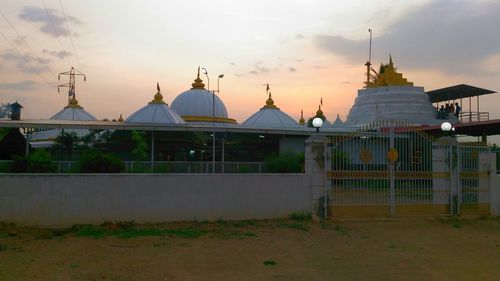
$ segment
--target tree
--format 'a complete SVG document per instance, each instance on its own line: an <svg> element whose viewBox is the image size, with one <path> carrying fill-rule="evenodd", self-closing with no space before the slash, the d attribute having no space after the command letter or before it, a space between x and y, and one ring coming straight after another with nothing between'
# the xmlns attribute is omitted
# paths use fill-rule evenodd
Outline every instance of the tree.
<svg viewBox="0 0 500 281"><path fill-rule="evenodd" d="M147 144L144 139L144 132L132 131L132 139L135 143L135 147L132 151L133 157L134 155L135 160L140 161L146 159L147 155L147 148L148 148Z"/></svg>

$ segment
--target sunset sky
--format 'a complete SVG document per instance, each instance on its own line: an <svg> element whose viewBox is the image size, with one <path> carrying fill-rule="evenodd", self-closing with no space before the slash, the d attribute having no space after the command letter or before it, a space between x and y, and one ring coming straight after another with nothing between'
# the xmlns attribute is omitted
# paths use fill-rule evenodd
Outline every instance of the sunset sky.
<svg viewBox="0 0 500 281"><path fill-rule="evenodd" d="M67 83L67 76L57 82L57 74L68 70L73 66L87 75L87 82L77 78L77 98L82 106L99 119L127 117L152 99L158 81L168 105L179 94L191 87L198 65L207 69L211 78L210 87L215 88L218 74L226 74L220 82L220 96L228 110L229 116L241 123L264 104L267 97L265 84L269 82L276 105L298 120L302 108L306 118L314 114L322 96L325 115L333 121L338 113L344 120L359 89L363 86L365 63L368 57L368 28L373 29L373 51L372 62L376 67L391 54L398 69L409 81L428 90L464 83L496 91L500 91L500 32L500 1L328 1L255 0L247 1L207 1L31 0L2 0L0 6L0 103L17 101L24 106L23 118L49 118L67 104L67 90L57 93L57 85ZM490 119L500 118L500 94L481 97L481 111L490 111Z"/></svg>

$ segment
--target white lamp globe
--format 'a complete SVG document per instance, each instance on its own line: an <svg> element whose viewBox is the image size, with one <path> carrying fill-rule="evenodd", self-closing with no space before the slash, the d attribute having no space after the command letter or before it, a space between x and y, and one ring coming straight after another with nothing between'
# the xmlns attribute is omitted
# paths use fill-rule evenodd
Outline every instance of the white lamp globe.
<svg viewBox="0 0 500 281"><path fill-rule="evenodd" d="M447 132L452 130L452 126L450 122L443 122L441 125L441 130Z"/></svg>
<svg viewBox="0 0 500 281"><path fill-rule="evenodd" d="M314 128L320 128L323 124L323 120L321 118L317 117L312 120L312 124Z"/></svg>

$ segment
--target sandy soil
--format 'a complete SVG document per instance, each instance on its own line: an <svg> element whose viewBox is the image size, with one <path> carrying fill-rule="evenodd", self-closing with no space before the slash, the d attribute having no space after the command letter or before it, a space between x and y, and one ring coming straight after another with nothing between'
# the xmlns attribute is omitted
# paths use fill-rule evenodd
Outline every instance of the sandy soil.
<svg viewBox="0 0 500 281"><path fill-rule="evenodd" d="M21 228L4 224L0 225L0 280L100 280L158 280L163 281L186 280L395 280L500 280L500 219L448 220L363 221L359 222L320 222L287 220L275 221L260 221L243 224L233 222L150 225L135 228L160 229L190 228L204 231L200 237L184 238L171 234L122 238L112 235L93 238L74 231L69 233L52 232L42 229Z"/></svg>

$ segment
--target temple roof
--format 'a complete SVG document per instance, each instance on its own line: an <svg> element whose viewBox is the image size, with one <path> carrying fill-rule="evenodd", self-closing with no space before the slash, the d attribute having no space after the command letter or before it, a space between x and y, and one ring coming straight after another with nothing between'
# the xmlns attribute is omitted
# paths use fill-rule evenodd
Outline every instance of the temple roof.
<svg viewBox="0 0 500 281"><path fill-rule="evenodd" d="M125 120L126 123L132 123L167 124L180 124L185 123L183 119L164 102L158 83L157 84L157 92L154 96L154 99L145 106L141 108L134 113Z"/></svg>
<svg viewBox="0 0 500 281"><path fill-rule="evenodd" d="M268 98L265 105L257 112L250 116L247 120L243 122L243 125L256 127L269 128L297 128L301 126L291 117L287 114L281 111L275 104L268 86Z"/></svg>
<svg viewBox="0 0 500 281"><path fill-rule="evenodd" d="M464 84L456 85L444 88L428 91L427 94L429 95L431 102L437 102L453 100L470 97L496 93L495 91L485 89L477 87Z"/></svg>

